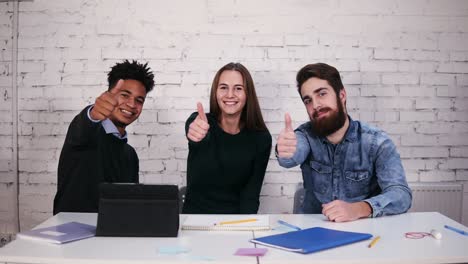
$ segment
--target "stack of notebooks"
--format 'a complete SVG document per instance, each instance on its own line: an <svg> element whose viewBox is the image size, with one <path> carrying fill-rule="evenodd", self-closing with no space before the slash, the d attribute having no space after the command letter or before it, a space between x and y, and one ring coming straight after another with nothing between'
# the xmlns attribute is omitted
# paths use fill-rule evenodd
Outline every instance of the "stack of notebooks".
<svg viewBox="0 0 468 264"><path fill-rule="evenodd" d="M270 230L270 224L268 215L188 215L182 225L182 230L196 230L219 231L227 231L229 230L236 231L269 230Z"/></svg>
<svg viewBox="0 0 468 264"><path fill-rule="evenodd" d="M262 237L250 240L251 242L284 250L306 254L337 247L361 241L366 240L372 237L372 235L367 233L362 233L343 231L317 227L296 231Z"/></svg>

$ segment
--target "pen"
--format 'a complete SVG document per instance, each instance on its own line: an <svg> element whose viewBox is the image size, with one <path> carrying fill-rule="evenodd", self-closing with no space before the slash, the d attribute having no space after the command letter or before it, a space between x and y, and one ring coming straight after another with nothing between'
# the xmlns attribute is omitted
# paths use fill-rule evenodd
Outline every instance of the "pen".
<svg viewBox="0 0 468 264"><path fill-rule="evenodd" d="M257 221L257 219L244 219L242 220L237 220L229 221L225 221L218 223L219 225L236 224L240 223L253 222Z"/></svg>
<svg viewBox="0 0 468 264"><path fill-rule="evenodd" d="M277 222L282 225L289 227L296 230L301 230L301 228L297 226L293 225L281 220L278 220Z"/></svg>
<svg viewBox="0 0 468 264"><path fill-rule="evenodd" d="M368 246L368 248L371 248L372 247L379 241L380 237L381 236L378 236L376 237L372 240Z"/></svg>
<svg viewBox="0 0 468 264"><path fill-rule="evenodd" d="M468 232L461 230L451 226L445 225L443 226L448 229L463 235L468 235Z"/></svg>

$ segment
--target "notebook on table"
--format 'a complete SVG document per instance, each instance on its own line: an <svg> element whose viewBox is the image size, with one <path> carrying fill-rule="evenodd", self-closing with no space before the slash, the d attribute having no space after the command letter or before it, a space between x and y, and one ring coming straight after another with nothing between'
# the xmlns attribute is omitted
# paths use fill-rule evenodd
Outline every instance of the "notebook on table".
<svg viewBox="0 0 468 264"><path fill-rule="evenodd" d="M219 231L226 231L230 230L235 231L268 230L270 230L269 215L188 215L182 225L182 230L196 230Z"/></svg>
<svg viewBox="0 0 468 264"><path fill-rule="evenodd" d="M284 250L306 254L337 247L361 241L366 240L372 237L372 235L367 233L362 233L343 231L317 227L297 231L262 237L250 240L250 242Z"/></svg>
<svg viewBox="0 0 468 264"><path fill-rule="evenodd" d="M17 234L17 237L27 239L42 241L57 244L62 244L86 238L95 236L96 227L94 226L77 222L70 222L54 226L26 231Z"/></svg>

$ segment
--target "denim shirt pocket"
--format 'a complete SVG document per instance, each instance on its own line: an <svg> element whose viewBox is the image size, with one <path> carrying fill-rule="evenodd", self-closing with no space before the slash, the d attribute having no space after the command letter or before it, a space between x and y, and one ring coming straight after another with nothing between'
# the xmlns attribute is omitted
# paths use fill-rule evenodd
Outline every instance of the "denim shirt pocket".
<svg viewBox="0 0 468 264"><path fill-rule="evenodd" d="M311 189L315 192L321 194L325 194L331 186L331 179L332 167L321 163L316 161L310 161L309 165L311 169L310 177L307 177L307 181L305 178L306 189L309 185L309 189Z"/></svg>
<svg viewBox="0 0 468 264"><path fill-rule="evenodd" d="M346 198L350 199L363 196L367 196L369 192L370 182L370 175L368 171L345 171L346 184L345 185L345 192Z"/></svg>

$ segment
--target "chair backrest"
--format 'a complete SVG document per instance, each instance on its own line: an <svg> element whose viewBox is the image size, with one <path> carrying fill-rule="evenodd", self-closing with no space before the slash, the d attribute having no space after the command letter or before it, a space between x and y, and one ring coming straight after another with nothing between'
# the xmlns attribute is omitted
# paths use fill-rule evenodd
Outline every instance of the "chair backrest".
<svg viewBox="0 0 468 264"><path fill-rule="evenodd" d="M302 205L304 201L305 191L305 189L301 187L302 188L298 188L295 193L294 198L293 213L296 214L301 213L302 211Z"/></svg>
<svg viewBox="0 0 468 264"><path fill-rule="evenodd" d="M186 186L182 186L181 188L180 186L179 193L179 209L181 213L182 211L183 205L185 200L186 188Z"/></svg>

